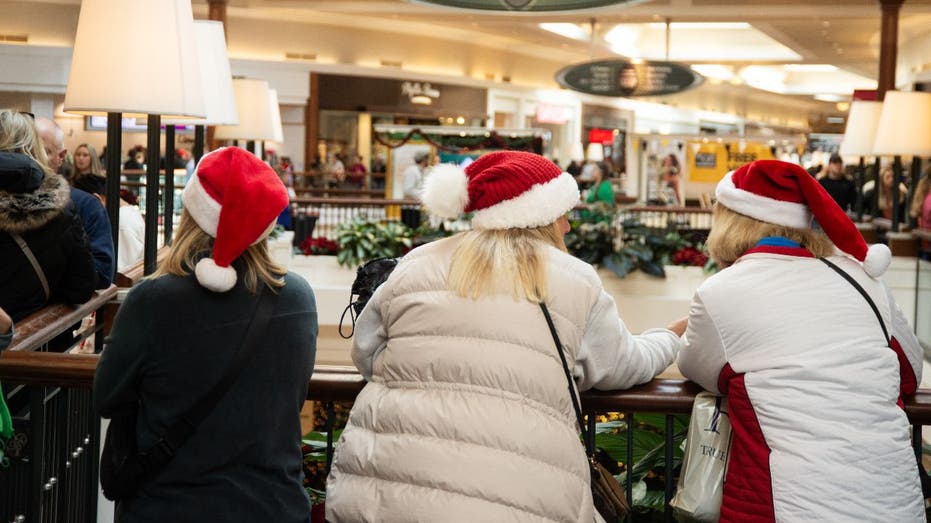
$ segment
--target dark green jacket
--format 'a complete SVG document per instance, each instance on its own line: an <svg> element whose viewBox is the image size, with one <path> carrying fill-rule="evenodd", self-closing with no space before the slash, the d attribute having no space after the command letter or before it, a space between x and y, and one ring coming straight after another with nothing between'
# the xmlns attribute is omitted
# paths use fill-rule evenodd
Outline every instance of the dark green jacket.
<svg viewBox="0 0 931 523"><path fill-rule="evenodd" d="M315 301L311 287L300 277L289 272L280 293L263 343L226 395L156 478L145 483L136 496L117 505L115 522L309 522L310 502L303 488L300 415L313 367L318 329ZM165 276L137 284L123 302L97 369L93 391L99 414L108 418L125 411L136 401L141 401L137 430L139 449L151 448L158 435L209 391L221 377L243 337L256 300L240 282L228 293L214 293L200 286L193 277Z"/></svg>

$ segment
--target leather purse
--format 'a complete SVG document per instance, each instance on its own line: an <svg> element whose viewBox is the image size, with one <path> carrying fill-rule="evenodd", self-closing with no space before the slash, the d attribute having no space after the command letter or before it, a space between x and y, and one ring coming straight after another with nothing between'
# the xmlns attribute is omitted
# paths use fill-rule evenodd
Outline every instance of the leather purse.
<svg viewBox="0 0 931 523"><path fill-rule="evenodd" d="M594 506L600 515L607 521L618 521L626 516L630 509L625 492L617 480L603 464L599 462L599 456L594 446L594 438L588 435L573 380L562 345L546 305L541 302L540 306L546 320L561 360L568 384L568 388L580 431L583 439L591 475L591 488Z"/></svg>

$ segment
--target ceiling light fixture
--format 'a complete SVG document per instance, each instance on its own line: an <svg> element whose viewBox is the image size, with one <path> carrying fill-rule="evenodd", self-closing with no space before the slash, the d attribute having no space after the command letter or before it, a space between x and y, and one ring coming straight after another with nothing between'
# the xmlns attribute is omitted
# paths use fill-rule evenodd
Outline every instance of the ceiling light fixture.
<svg viewBox="0 0 931 523"><path fill-rule="evenodd" d="M589 32L585 29L576 24L570 23L541 23L538 27L543 30L557 34L564 37L580 41L588 41L590 37Z"/></svg>
<svg viewBox="0 0 931 523"><path fill-rule="evenodd" d="M616 5L630 5L640 3L645 0L407 0L413 3L426 4L466 10L489 11L555 12L564 11L572 11L597 8Z"/></svg>

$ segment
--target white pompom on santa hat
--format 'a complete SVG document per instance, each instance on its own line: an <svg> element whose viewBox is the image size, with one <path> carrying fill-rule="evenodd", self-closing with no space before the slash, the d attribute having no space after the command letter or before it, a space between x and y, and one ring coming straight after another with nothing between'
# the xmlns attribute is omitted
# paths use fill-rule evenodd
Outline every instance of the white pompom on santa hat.
<svg viewBox="0 0 931 523"><path fill-rule="evenodd" d="M579 203L580 195L575 179L546 158L533 153L514 151L499 151L485 154L463 169L451 164L436 165L424 182L423 203L429 213L442 218L454 218L465 212L473 212L472 227L478 229L534 228L551 224Z"/></svg>
<svg viewBox="0 0 931 523"><path fill-rule="evenodd" d="M837 204L826 190L806 171L796 164L774 160L757 160L727 174L716 187L716 197L719 203L736 212L762 221L797 229L811 229L813 218L837 248L861 262L866 273L873 277L880 277L891 263L891 252L887 246L879 244L869 246L848 216Z"/></svg>
<svg viewBox="0 0 931 523"><path fill-rule="evenodd" d="M236 147L225 147L213 151L202 158L185 188L182 197L183 205L201 229L215 239L212 256L201 259L195 267L195 276L200 284L215 292L226 292L233 288L237 281L236 271L231 265L248 247L263 240L273 228L279 215L289 204L287 190L273 169L250 152Z"/></svg>

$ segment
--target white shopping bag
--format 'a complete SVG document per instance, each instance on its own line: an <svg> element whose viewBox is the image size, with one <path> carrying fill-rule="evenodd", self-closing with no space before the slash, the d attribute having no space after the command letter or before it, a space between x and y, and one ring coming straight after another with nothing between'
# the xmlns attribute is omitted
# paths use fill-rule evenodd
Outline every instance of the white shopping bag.
<svg viewBox="0 0 931 523"><path fill-rule="evenodd" d="M670 503L681 521L718 522L731 440L731 425L729 420L726 398L703 392L697 395L692 412L682 467L676 494Z"/></svg>

